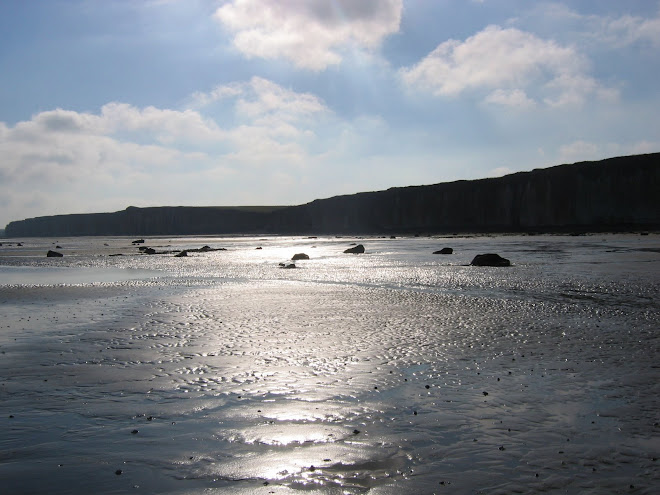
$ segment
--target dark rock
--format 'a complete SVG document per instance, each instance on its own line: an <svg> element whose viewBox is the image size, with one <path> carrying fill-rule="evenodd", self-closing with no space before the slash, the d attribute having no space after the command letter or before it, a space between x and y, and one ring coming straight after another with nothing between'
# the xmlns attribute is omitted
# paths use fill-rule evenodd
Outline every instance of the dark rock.
<svg viewBox="0 0 660 495"><path fill-rule="evenodd" d="M279 265L281 268L290 269L296 268L296 265L293 263L280 263Z"/></svg>
<svg viewBox="0 0 660 495"><path fill-rule="evenodd" d="M294 254L294 255L292 258L293 261L302 260L308 260L309 258L309 256L307 254L303 253L296 253L298 254Z"/></svg>
<svg viewBox="0 0 660 495"><path fill-rule="evenodd" d="M122 474L122 470L120 469L116 470L115 473L116 475L120 475Z"/></svg>
<svg viewBox="0 0 660 495"><path fill-rule="evenodd" d="M260 250L263 248L260 246L255 248L256 250Z"/></svg>
<svg viewBox="0 0 660 495"><path fill-rule="evenodd" d="M142 244L146 241L143 239L139 239L132 241L132 244Z"/></svg>
<svg viewBox="0 0 660 495"><path fill-rule="evenodd" d="M59 245L56 245L56 249L61 249L63 248Z"/></svg>
<svg viewBox="0 0 660 495"><path fill-rule="evenodd" d="M152 255L156 254L156 250L152 248L148 247L140 250L144 253L142 254Z"/></svg>
<svg viewBox="0 0 660 495"><path fill-rule="evenodd" d="M63 257L63 254L55 251L49 250L46 256L49 257Z"/></svg>
<svg viewBox="0 0 660 495"><path fill-rule="evenodd" d="M365 252L365 247L361 244L359 244L354 247L346 249L343 253L356 254L361 254Z"/></svg>
<svg viewBox="0 0 660 495"><path fill-rule="evenodd" d="M188 255L187 251L186 250L182 250L182 251L175 255L175 257L187 257Z"/></svg>
<svg viewBox="0 0 660 495"><path fill-rule="evenodd" d="M492 253L488 253L486 254L482 254L475 256L471 263L472 266L481 266L504 267L512 265L509 260L500 256L500 255Z"/></svg>
<svg viewBox="0 0 660 495"><path fill-rule="evenodd" d="M453 249L448 247L446 247L432 253L435 254L444 254L442 255L449 254L453 254Z"/></svg>

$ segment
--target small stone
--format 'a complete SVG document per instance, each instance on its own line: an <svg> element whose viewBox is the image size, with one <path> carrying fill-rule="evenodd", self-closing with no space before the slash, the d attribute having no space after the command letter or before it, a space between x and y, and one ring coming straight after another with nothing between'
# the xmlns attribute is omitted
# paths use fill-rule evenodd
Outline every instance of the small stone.
<svg viewBox="0 0 660 495"><path fill-rule="evenodd" d="M315 466L311 465L313 466L310 466L309 470L312 472L314 472L316 470Z"/></svg>
<svg viewBox="0 0 660 495"><path fill-rule="evenodd" d="M353 431L353 435L354 434L356 435L360 433L360 431L356 429L354 429Z"/></svg>
<svg viewBox="0 0 660 495"><path fill-rule="evenodd" d="M115 473L116 475L120 475L122 474L122 470L120 469L116 470Z"/></svg>
<svg viewBox="0 0 660 495"><path fill-rule="evenodd" d="M485 392L482 392L484 396L488 396L489 395L488 392L484 391Z"/></svg>
<svg viewBox="0 0 660 495"><path fill-rule="evenodd" d="M139 431L136 429L135 429L130 432L134 435L138 433Z"/></svg>
<svg viewBox="0 0 660 495"><path fill-rule="evenodd" d="M425 385L426 390L427 389L430 389L430 385Z"/></svg>
<svg viewBox="0 0 660 495"><path fill-rule="evenodd" d="M418 414L417 411L414 411L413 414L416 415Z"/></svg>
<svg viewBox="0 0 660 495"><path fill-rule="evenodd" d="M500 446L499 449L500 451L504 451L505 449L505 447L504 446Z"/></svg>

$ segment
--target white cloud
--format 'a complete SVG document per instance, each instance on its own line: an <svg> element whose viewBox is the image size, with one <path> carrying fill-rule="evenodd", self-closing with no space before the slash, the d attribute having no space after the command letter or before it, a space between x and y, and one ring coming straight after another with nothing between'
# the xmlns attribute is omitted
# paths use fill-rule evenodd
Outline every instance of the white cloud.
<svg viewBox="0 0 660 495"><path fill-rule="evenodd" d="M498 104L511 107L524 108L530 108L535 106L536 104L533 100L529 98L523 90L517 89L508 90L502 89L497 89L486 97L485 101L488 103Z"/></svg>
<svg viewBox="0 0 660 495"><path fill-rule="evenodd" d="M283 58L290 60L296 67L318 71L340 63L342 59L341 51L353 47L371 50L376 49L385 37L399 30L402 11L402 0L290 0L286 1L272 0L235 0L217 9L214 17L235 35L233 42L235 47L246 56L270 59Z"/></svg>
<svg viewBox="0 0 660 495"><path fill-rule="evenodd" d="M411 87L428 91L437 96L454 97L466 91L489 91L486 102L518 106L532 106L533 101L528 95L531 90L545 96L544 101L554 106L582 103L588 95L613 96L614 92L605 88L587 74L588 62L574 48L560 45L553 40L544 40L531 33L512 28L505 29L492 25L463 41L451 40L442 43L414 67L401 69L400 74L404 82Z"/></svg>
<svg viewBox="0 0 660 495"><path fill-rule="evenodd" d="M12 126L0 123L0 197L11 198L4 215L13 215L12 211L23 212L16 219L28 216L83 211L100 211L101 205L115 204L119 210L125 198L142 198L130 202L139 206L158 204L228 204L265 203L288 192L268 189L273 179L282 184L300 184L300 170L313 165L322 146L316 133L318 126L326 125L332 135L338 124L332 113L317 96L284 88L268 80L255 77L248 81L218 87L208 94L197 93L197 99L208 104L222 97L233 105L233 125L221 128L215 120L194 109L177 110L135 106L115 102L104 105L97 114L59 109L42 112Z"/></svg>
<svg viewBox="0 0 660 495"><path fill-rule="evenodd" d="M584 160L596 159L599 155L599 146L594 143L579 140L560 147L559 151L560 157L563 162L574 162Z"/></svg>
<svg viewBox="0 0 660 495"><path fill-rule="evenodd" d="M634 143L631 147L631 151L629 151L633 154L641 154L652 153L660 151L660 141L655 142L647 141L639 141L641 142Z"/></svg>
<svg viewBox="0 0 660 495"><path fill-rule="evenodd" d="M193 94L193 106L198 108L209 105L218 100L236 99L236 110L239 115L249 118L253 118L276 114L280 119L291 121L329 112L329 110L321 99L309 93L299 93L283 87L269 80L254 75L249 82L235 83L219 86L207 93L198 92Z"/></svg>
<svg viewBox="0 0 660 495"><path fill-rule="evenodd" d="M660 17L656 17L651 19L647 19L637 16L626 15L621 17L613 19L606 19L604 23L605 27L605 33L609 36L614 37L625 44L631 44L637 42L649 42L656 46L660 45Z"/></svg>
<svg viewBox="0 0 660 495"><path fill-rule="evenodd" d="M618 16L605 16L593 14L582 14L563 4L556 3L539 3L522 16L528 22L537 23L542 22L565 34L574 33L581 42L589 41L595 42L602 47L603 45L619 47L624 47L637 43L648 43L652 46L660 46L660 16L650 17L644 17L627 14ZM621 8L626 9L625 3L621 1ZM514 19L514 23L520 19Z"/></svg>

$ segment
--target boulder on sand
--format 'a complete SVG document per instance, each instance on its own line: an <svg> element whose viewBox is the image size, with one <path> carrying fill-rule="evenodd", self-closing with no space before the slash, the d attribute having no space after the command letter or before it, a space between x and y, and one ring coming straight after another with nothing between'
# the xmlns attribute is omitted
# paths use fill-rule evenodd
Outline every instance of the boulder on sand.
<svg viewBox="0 0 660 495"><path fill-rule="evenodd" d="M445 247L440 250L433 252L433 254L444 254L442 255L449 254L453 254L453 249L448 247Z"/></svg>
<svg viewBox="0 0 660 495"><path fill-rule="evenodd" d="M49 257L63 257L63 254L55 251L49 250L46 256Z"/></svg>
<svg viewBox="0 0 660 495"><path fill-rule="evenodd" d="M365 252L365 247L361 244L359 244L351 248L346 249L343 253L356 254L361 254Z"/></svg>
<svg viewBox="0 0 660 495"><path fill-rule="evenodd" d="M187 257L188 255L187 251L186 250L182 250L182 251L175 255L175 257Z"/></svg>
<svg viewBox="0 0 660 495"><path fill-rule="evenodd" d="M500 256L500 255L492 253L488 253L486 254L482 254L475 256L471 263L472 266L481 266L504 267L512 265L509 260Z"/></svg>
<svg viewBox="0 0 660 495"><path fill-rule="evenodd" d="M308 255L304 253L297 253L292 257L292 261L302 260L306 260L310 259Z"/></svg>

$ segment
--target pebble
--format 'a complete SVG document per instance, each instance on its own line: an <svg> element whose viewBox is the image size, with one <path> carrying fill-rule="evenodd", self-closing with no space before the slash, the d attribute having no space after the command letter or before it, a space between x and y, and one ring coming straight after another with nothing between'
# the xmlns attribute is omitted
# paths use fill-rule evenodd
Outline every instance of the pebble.
<svg viewBox="0 0 660 495"><path fill-rule="evenodd" d="M115 473L116 475L120 475L122 474L122 470L120 469L116 470Z"/></svg>

